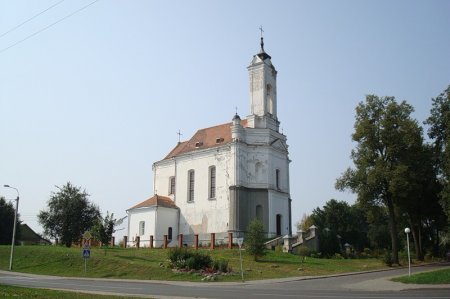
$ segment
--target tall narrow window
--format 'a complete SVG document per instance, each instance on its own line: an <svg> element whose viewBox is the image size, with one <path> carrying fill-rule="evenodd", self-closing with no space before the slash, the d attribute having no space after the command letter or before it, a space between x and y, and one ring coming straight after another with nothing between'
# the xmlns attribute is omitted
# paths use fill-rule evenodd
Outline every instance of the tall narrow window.
<svg viewBox="0 0 450 299"><path fill-rule="evenodd" d="M261 221L263 221L263 209L261 205L257 205L256 208L256 218Z"/></svg>
<svg viewBox="0 0 450 299"><path fill-rule="evenodd" d="M280 170L278 169L276 169L276 187L279 191L280 187Z"/></svg>
<svg viewBox="0 0 450 299"><path fill-rule="evenodd" d="M168 240L172 240L172 227L169 227L168 230Z"/></svg>
<svg viewBox="0 0 450 299"><path fill-rule="evenodd" d="M216 168L215 166L211 166L209 169L209 198L212 199L216 197Z"/></svg>
<svg viewBox="0 0 450 299"><path fill-rule="evenodd" d="M175 177L170 177L169 180L169 195L171 195L175 194Z"/></svg>
<svg viewBox="0 0 450 299"><path fill-rule="evenodd" d="M139 236L141 236L145 234L145 221L140 221L139 224Z"/></svg>
<svg viewBox="0 0 450 299"><path fill-rule="evenodd" d="M194 201L194 192L195 178L195 174L194 170L190 170L188 173L188 202L190 202Z"/></svg>

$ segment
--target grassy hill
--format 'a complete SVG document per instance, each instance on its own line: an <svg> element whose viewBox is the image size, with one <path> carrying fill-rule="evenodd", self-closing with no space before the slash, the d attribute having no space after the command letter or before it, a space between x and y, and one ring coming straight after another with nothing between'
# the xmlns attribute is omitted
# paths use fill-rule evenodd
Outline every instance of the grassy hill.
<svg viewBox="0 0 450 299"><path fill-rule="evenodd" d="M87 260L87 271L85 275L81 248L68 248L56 246L16 246L15 251L13 270L19 272L65 276L136 279L151 280L181 280L198 281L202 278L196 273L174 273L170 268L160 265L168 265L167 260L168 250L160 249L110 248L105 250L97 248L91 249L91 258ZM323 259L307 258L306 262L302 264L300 257L291 254L273 251L268 251L267 255L258 262L254 262L252 257L243 252L244 279L248 280L331 274L385 268L382 262L376 259ZM228 260L236 275L221 276L220 281L240 281L239 249L220 249L218 250L200 250L210 254L213 260L222 259ZM10 246L0 246L0 269L8 270Z"/></svg>

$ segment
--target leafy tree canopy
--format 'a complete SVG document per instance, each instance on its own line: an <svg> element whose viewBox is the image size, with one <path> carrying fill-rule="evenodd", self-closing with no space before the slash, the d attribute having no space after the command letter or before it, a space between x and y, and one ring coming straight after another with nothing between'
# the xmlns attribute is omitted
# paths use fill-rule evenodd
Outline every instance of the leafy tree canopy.
<svg viewBox="0 0 450 299"><path fill-rule="evenodd" d="M114 217L114 213L110 214L109 214L108 210L107 213L105 217L99 217L99 218L95 220L93 228L93 235L95 239L99 240L102 244L102 246L108 244L112 238L112 236L115 231L114 229L117 221Z"/></svg>
<svg viewBox="0 0 450 299"><path fill-rule="evenodd" d="M440 195L440 202L446 213L450 222L450 84L446 90L437 97L432 100L432 107L429 118L426 120L425 124L429 125L428 135L433 141L433 145L435 157L435 165L439 175L440 182L443 188L439 195Z"/></svg>
<svg viewBox="0 0 450 299"><path fill-rule="evenodd" d="M355 168L348 168L337 181L336 186L339 190L349 189L358 194L358 201L365 205L383 205L387 208L392 247L393 262L398 263L397 221L395 213L395 207L398 199L408 197L411 181L408 179L413 168L409 167L415 158L417 152L421 150L423 142L421 129L416 120L411 118L411 114L414 110L412 106L403 101L399 103L392 97L380 97L373 95L367 95L365 101L358 104L356 111L355 131L351 138L358 144L351 154Z"/></svg>
<svg viewBox="0 0 450 299"><path fill-rule="evenodd" d="M69 181L67 184L61 187L56 186L58 191L52 193L49 201L47 210L40 211L38 217L39 221L44 228L46 234L52 237L60 239L62 244L70 247L73 242L79 241L83 233L87 230L91 229L95 221L100 215L98 207L89 201L89 194L84 190L82 191L80 187L73 186Z"/></svg>

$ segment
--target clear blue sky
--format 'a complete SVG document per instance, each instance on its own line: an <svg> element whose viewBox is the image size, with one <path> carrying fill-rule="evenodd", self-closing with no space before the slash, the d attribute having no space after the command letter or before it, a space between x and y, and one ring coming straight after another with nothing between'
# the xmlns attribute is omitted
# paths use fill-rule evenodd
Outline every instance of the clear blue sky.
<svg viewBox="0 0 450 299"><path fill-rule="evenodd" d="M86 189L103 213L114 212L117 217L125 216L125 210L152 195L152 163L163 158L177 142L179 128L186 140L198 129L231 121L237 105L241 118L249 114L248 77L246 68L259 49L259 25L264 27L265 47L278 71L278 116L290 146L293 223L331 198L354 203L355 195L334 190L334 181L349 166L355 107L367 94L388 95L410 102L416 109L414 115L421 124L429 112L432 100L450 84L450 1L99 1L35 35L31 36L87 5L93 1L0 1L0 42L0 185L9 184L18 188L21 194L20 213L23 221L41 233L36 216L46 205L52 191L69 181ZM56 3L60 4L5 35L4 33ZM10 198L16 197L13 190L0 188L0 195Z"/></svg>

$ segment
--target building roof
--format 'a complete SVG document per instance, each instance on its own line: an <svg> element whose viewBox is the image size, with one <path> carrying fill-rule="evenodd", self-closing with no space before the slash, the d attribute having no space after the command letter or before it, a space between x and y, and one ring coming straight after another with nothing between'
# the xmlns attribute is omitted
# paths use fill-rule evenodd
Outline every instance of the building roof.
<svg viewBox="0 0 450 299"><path fill-rule="evenodd" d="M30 228L27 224L22 223L21 222L20 227L19 241L24 243L27 244L51 244L50 240L45 239Z"/></svg>
<svg viewBox="0 0 450 299"><path fill-rule="evenodd" d="M178 143L169 153L163 160L169 159L179 155L198 150L206 149L220 146L228 143L232 141L231 133L231 129L232 123L227 123L203 129L198 130L193 136L190 140ZM247 126L247 120L241 120L241 124L244 128Z"/></svg>
<svg viewBox="0 0 450 299"><path fill-rule="evenodd" d="M171 198L159 195L154 195L154 196L136 205L129 209L130 210L140 208L155 206L159 206L164 207L177 209L178 208L175 203Z"/></svg>

